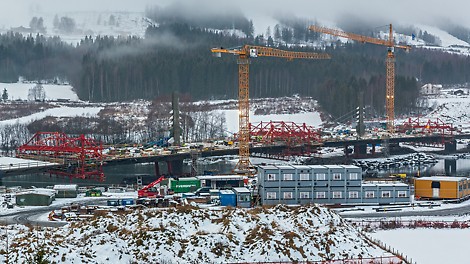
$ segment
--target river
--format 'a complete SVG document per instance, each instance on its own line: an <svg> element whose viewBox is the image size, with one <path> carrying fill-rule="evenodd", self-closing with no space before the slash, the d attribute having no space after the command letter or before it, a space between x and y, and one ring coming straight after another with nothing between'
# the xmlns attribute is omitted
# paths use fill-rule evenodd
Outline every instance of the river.
<svg viewBox="0 0 470 264"><path fill-rule="evenodd" d="M143 164L121 165L116 166L104 167L104 172L106 176L106 180L102 182L91 180L71 179L62 177L51 176L45 173L32 174L13 176L8 176L0 179L0 184L8 187L15 186L29 187L33 186L40 187L44 187L59 184L77 184L81 186L107 186L129 184L135 184L137 181L137 176L141 176L146 184L156 179L155 172L155 167L153 163L147 163ZM470 176L470 159L445 159L442 156L435 165L427 166L423 165L419 166L406 166L380 171L375 175L379 177L386 177L392 173L404 173L415 177L418 173L422 176L442 175L457 176ZM202 162L198 162L198 170L199 174L205 173L226 174L231 173L235 165L234 161L225 160L213 161L205 160ZM190 173L191 167L188 163L184 163L183 171L186 175ZM160 172L163 174L168 174L164 163L160 163Z"/></svg>

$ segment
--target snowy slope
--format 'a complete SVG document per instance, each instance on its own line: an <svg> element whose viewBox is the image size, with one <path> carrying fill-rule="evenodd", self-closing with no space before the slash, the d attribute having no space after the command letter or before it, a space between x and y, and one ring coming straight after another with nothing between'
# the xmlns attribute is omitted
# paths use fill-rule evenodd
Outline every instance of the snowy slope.
<svg viewBox="0 0 470 264"><path fill-rule="evenodd" d="M438 28L426 25L416 25L416 28L421 29L424 33L424 31L439 38L441 42L441 46L444 47L457 46L461 46L470 47L470 44L453 36L446 32Z"/></svg>
<svg viewBox="0 0 470 264"><path fill-rule="evenodd" d="M458 96L443 94L436 97L428 99L431 106L434 106L433 110L423 118L434 120L438 118L447 123L452 123L454 127L456 127L466 132L470 132L470 103L469 96Z"/></svg>
<svg viewBox="0 0 470 264"><path fill-rule="evenodd" d="M68 99L71 101L79 101L77 94L73 91L73 87L70 85L62 85L46 84L42 84L45 92L45 100ZM8 97L9 100L28 100L28 91L36 85L35 83L21 82L16 83L0 83L0 92L3 93L4 89L7 89Z"/></svg>
<svg viewBox="0 0 470 264"><path fill-rule="evenodd" d="M316 261L331 259L390 256L390 254L372 245L355 229L334 213L324 208L315 206L291 208L284 206L278 206L273 208L233 209L228 208L221 210L197 209L190 207L184 207L177 209L147 209L126 214L105 215L86 222L72 224L52 233L47 230L37 232L18 226L8 232L11 253L10 257L22 263L31 254L27 252L38 247L37 236L46 255L50 262L71 263L95 262L102 263L214 263L241 262L264 262L305 260ZM5 248L5 239L0 239L0 248ZM0 255L0 261L5 261L5 255Z"/></svg>

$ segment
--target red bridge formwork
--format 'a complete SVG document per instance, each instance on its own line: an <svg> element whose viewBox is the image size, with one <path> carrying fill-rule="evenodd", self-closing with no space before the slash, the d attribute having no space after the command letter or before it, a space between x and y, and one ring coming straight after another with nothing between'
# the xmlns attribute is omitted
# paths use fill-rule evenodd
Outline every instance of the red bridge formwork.
<svg viewBox="0 0 470 264"><path fill-rule="evenodd" d="M76 137L68 137L65 133L57 132L38 132L26 143L18 148L17 156L30 159L47 161L64 165L59 169L51 170L50 173L56 175L64 176L72 178L87 179L96 179L104 182L105 178L102 168L103 160L102 152L103 148L102 143L90 138L86 138L83 134Z"/></svg>
<svg viewBox="0 0 470 264"><path fill-rule="evenodd" d="M396 131L403 132L403 133L408 132L413 132L423 134L439 134L443 136L449 135L453 135L455 128L450 124L445 122L438 118L435 120L428 119L427 121L423 120L421 121L419 117L414 119L409 118L402 124L397 126Z"/></svg>
<svg viewBox="0 0 470 264"><path fill-rule="evenodd" d="M272 144L276 142L284 143L288 146L287 152L283 154L290 156L290 155L311 153L311 147L321 142L321 132L317 129L304 123L300 124L297 124L293 122L275 121L271 121L269 122L261 122L255 125L250 124L250 135L253 141L260 142L264 144Z"/></svg>

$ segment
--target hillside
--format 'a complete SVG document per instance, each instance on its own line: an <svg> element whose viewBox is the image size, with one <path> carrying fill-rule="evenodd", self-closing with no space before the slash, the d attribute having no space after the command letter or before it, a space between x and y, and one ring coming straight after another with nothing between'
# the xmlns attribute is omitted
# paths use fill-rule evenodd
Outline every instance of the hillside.
<svg viewBox="0 0 470 264"><path fill-rule="evenodd" d="M70 263L96 262L103 263L193 263L263 262L307 260L314 261L349 258L390 256L390 254L370 244L353 228L336 214L324 208L315 206L291 208L284 206L279 206L268 208L256 208L250 210L227 208L221 210L197 209L188 206L176 209L146 209L129 213L116 214L93 218L90 222L77 222L63 228L60 232L43 229L39 231L17 226L13 229L8 230L10 249L10 261L23 262L34 257L33 252L39 252L51 262ZM4 250L6 239L1 239L0 248ZM4 252L0 257L0 261L5 262ZM1 235L6 235L2 230Z"/></svg>

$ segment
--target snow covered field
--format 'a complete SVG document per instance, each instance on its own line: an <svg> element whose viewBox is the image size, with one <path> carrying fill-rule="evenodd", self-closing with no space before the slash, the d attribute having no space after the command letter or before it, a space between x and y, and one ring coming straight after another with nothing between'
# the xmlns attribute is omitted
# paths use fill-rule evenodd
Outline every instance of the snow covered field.
<svg viewBox="0 0 470 264"><path fill-rule="evenodd" d="M468 248L467 240L470 236L470 229L437 229L420 228L416 229L405 229L383 230L368 234L373 238L378 239L408 256L418 264L438 264L447 263L460 264L469 263L467 252Z"/></svg>
<svg viewBox="0 0 470 264"><path fill-rule="evenodd" d="M42 84L45 92L45 99L48 100L67 99L71 101L79 101L77 94L73 90L73 86L69 85ZM28 100L28 91L36 85L37 83L19 82L17 83L0 83L0 93L4 94L3 93L4 89L7 89L8 97L9 100Z"/></svg>

